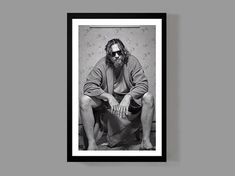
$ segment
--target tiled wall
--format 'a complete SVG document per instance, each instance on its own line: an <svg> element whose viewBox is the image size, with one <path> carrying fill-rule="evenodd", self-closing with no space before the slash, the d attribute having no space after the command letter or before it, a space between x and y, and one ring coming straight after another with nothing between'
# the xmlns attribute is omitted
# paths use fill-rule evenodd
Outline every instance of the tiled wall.
<svg viewBox="0 0 235 176"><path fill-rule="evenodd" d="M105 49L104 51L105 46L109 40L115 38L119 38L124 44L130 52L133 55L138 58L142 66L149 81L149 90L155 97L155 30L155 26L138 26L134 28L121 27L103 28L101 27L79 26L79 85L80 95L82 94L82 90L86 77L96 62L105 55Z"/></svg>

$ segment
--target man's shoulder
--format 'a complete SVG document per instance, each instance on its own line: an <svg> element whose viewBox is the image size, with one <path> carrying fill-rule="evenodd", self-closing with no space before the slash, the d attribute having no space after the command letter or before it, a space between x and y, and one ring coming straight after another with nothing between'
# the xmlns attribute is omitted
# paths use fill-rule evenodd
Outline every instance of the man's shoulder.
<svg viewBox="0 0 235 176"><path fill-rule="evenodd" d="M95 67L105 67L106 65L106 58L105 57L101 57L103 58L99 59L95 65Z"/></svg>
<svg viewBox="0 0 235 176"><path fill-rule="evenodd" d="M101 58L96 62L100 64L105 64L106 63L106 59L107 58L103 57Z"/></svg>
<svg viewBox="0 0 235 176"><path fill-rule="evenodd" d="M139 60L133 55L130 55L128 59L128 65L133 66L137 64L138 62L139 64Z"/></svg>

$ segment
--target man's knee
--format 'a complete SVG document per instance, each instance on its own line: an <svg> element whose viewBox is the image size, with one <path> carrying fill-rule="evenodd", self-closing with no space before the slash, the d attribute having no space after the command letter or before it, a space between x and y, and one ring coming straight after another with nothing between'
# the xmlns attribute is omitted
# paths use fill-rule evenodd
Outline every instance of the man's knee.
<svg viewBox="0 0 235 176"><path fill-rule="evenodd" d="M152 94L148 92L146 93L145 93L142 99L143 104L145 104L151 107L154 107L154 98Z"/></svg>
<svg viewBox="0 0 235 176"><path fill-rule="evenodd" d="M90 97L86 95L82 95L80 99L80 106L81 110L85 110L91 107L92 103L92 101L91 97Z"/></svg>

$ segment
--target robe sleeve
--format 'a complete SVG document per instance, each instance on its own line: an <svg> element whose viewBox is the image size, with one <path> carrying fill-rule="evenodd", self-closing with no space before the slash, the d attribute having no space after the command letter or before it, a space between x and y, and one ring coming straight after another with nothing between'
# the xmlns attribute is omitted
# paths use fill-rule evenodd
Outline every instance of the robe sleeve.
<svg viewBox="0 0 235 176"><path fill-rule="evenodd" d="M103 75L102 77L102 64L99 63L101 62L98 62L91 71L88 75L85 83L83 88L84 94L85 95L92 96L90 97L94 96L98 96L105 92L104 91L101 87L102 79Z"/></svg>
<svg viewBox="0 0 235 176"><path fill-rule="evenodd" d="M128 94L135 100L140 99L147 91L148 93L148 81L146 75L145 77L144 71L141 65L137 59L135 58L134 57L134 62L132 64L131 77L133 83L133 87L131 88L129 93Z"/></svg>

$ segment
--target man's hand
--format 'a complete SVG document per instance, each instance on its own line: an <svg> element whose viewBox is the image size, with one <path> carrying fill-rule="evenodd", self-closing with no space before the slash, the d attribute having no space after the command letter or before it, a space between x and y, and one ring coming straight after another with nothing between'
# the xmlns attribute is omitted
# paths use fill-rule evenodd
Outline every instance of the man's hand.
<svg viewBox="0 0 235 176"><path fill-rule="evenodd" d="M108 102L111 108L110 112L113 114L116 114L118 110L119 102L118 104L117 100L113 97L114 96L108 93L104 92L104 93L96 97L105 101L109 101Z"/></svg>
<svg viewBox="0 0 235 176"><path fill-rule="evenodd" d="M119 104L115 98L111 95L110 97L109 95L108 101L111 108L111 113L113 114L117 113Z"/></svg>
<svg viewBox="0 0 235 176"><path fill-rule="evenodd" d="M127 94L127 96L126 94L119 105L118 114L120 118L126 118L126 117L128 113L128 109L130 104L131 96Z"/></svg>

